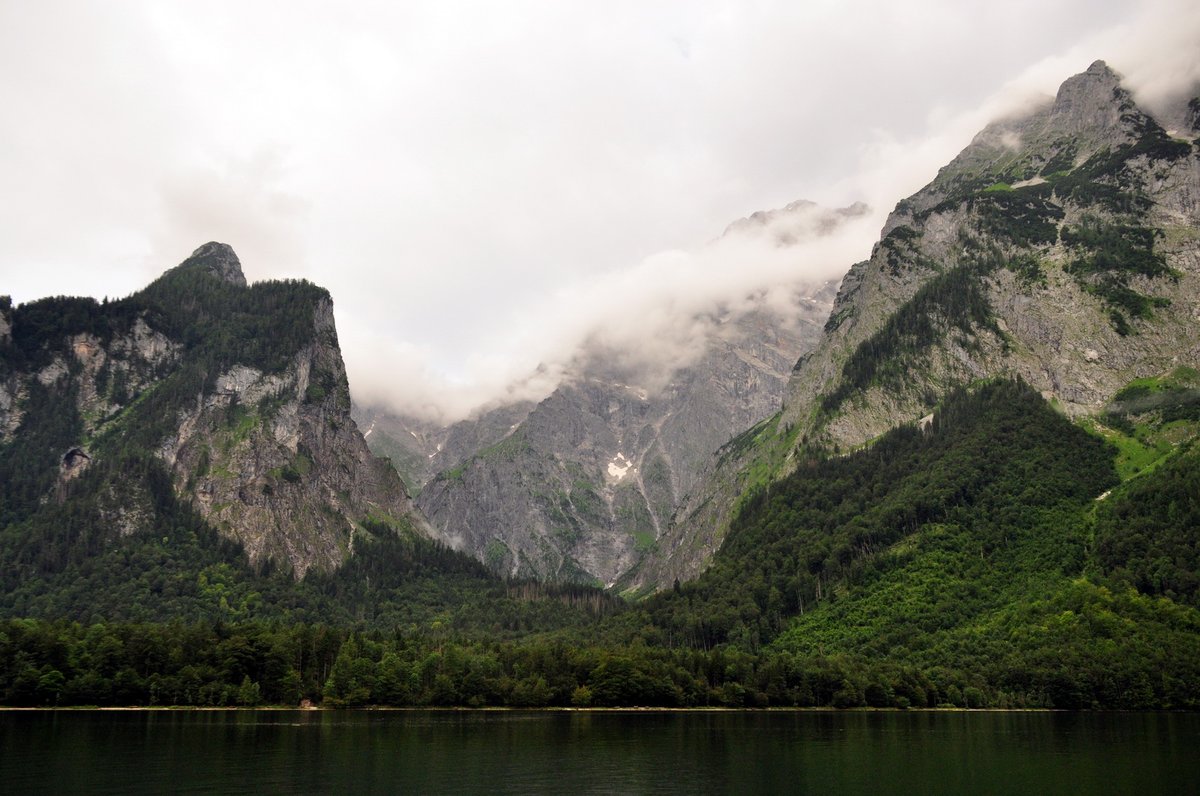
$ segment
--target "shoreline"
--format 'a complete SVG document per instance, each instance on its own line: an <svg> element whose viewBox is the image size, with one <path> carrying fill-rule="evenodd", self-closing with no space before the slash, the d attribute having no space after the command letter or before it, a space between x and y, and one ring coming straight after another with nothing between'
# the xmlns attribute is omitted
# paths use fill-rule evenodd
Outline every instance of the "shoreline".
<svg viewBox="0 0 1200 796"><path fill-rule="evenodd" d="M1150 713L1173 714L1196 713L1200 711L1177 709L1154 709L1132 710L1115 709L993 708L926 707L918 708L870 707L837 708L833 707L767 707L763 708L710 706L688 707L529 707L507 706L478 707L440 706L383 706L335 707L282 705L245 707L227 706L84 706L0 706L0 712L115 712L119 713L138 712L294 712L299 713L400 712L484 714L489 713L588 713L606 714L619 713L639 714L662 713L832 713L840 714L867 713L911 714L916 713L1040 713L1115 714Z"/></svg>

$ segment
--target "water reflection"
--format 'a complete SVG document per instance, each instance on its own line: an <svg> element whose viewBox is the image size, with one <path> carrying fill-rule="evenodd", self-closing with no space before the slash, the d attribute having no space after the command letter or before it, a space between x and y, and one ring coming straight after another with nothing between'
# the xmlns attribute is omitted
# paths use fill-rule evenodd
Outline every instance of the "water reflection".
<svg viewBox="0 0 1200 796"><path fill-rule="evenodd" d="M516 793L569 791L578 794L631 793L1186 793L1200 781L1200 716L1185 714L722 712L661 712L155 711L79 712L0 712L0 767L8 792L123 793L357 793L361 792Z"/></svg>

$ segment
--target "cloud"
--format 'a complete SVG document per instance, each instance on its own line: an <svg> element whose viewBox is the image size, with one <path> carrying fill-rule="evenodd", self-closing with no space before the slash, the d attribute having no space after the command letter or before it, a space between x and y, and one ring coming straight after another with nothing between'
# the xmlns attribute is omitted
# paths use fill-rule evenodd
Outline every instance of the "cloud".
<svg viewBox="0 0 1200 796"><path fill-rule="evenodd" d="M451 379L436 366L436 354L428 348L400 341L391 336L381 334L352 320L339 322L339 337L348 371L351 375L353 396L360 405L383 408L419 419L447 424L495 406L545 398L564 378L564 366L544 364L523 368L524 359L500 357L475 357L469 364L469 379Z"/></svg>
<svg viewBox="0 0 1200 796"><path fill-rule="evenodd" d="M544 384L582 339L628 341L635 329L657 329L657 342L687 339L689 312L711 306L719 290L762 290L814 269L835 275L868 253L878 233L865 218L855 240L826 241L791 265L777 250L730 256L729 274L718 265L720 249L700 246L732 219L807 197L831 208L862 199L879 215L929 180L988 120L1104 57L1150 102L1162 103L1197 74L1198 11L1183 0L1014 0L1008 3L922 2L728 3L723 0L580 2L352 2L163 3L141 0L101 4L48 0L0 4L0 98L7 120L0 132L0 290L23 300L64 292L117 296L134 291L208 239L225 239L238 250L249 279L302 275L332 290L355 395L378 395L458 414L466 404L508 394L510 384Z"/></svg>
<svg viewBox="0 0 1200 796"><path fill-rule="evenodd" d="M262 148L248 158L231 158L222 163L181 169L159 180L159 217L153 229L154 257L168 263L178 253L172 250L178 241L215 239L231 244L243 262L253 264L251 279L276 278L298 278L309 276L305 259L305 225L309 204L305 198L289 191L279 183L285 173L284 154L274 148Z"/></svg>
<svg viewBox="0 0 1200 796"><path fill-rule="evenodd" d="M862 205L834 212L811 203L799 203L734 224L719 238L692 250L670 250L648 257L630 268L598 274L557 290L533 313L513 313L490 342L467 360L464 378L450 381L436 372L431 351L371 334L356 323L342 324L343 349L354 378L356 400L368 405L384 405L407 414L444 421L461 419L480 407L519 400L541 400L564 379L577 375L597 351L648 389L660 389L675 370L694 361L729 318L754 311L772 314L784 326L791 322L797 299L813 294L823 283L840 277L849 262L865 257L884 217Z"/></svg>
<svg viewBox="0 0 1200 796"><path fill-rule="evenodd" d="M1105 37L1112 53L1111 64L1123 73L1125 81L1137 100L1152 111L1164 112L1168 105L1200 94L1200 14L1200 8L1192 3L1182 3L1171 0L1152 0L1147 2L1137 20Z"/></svg>

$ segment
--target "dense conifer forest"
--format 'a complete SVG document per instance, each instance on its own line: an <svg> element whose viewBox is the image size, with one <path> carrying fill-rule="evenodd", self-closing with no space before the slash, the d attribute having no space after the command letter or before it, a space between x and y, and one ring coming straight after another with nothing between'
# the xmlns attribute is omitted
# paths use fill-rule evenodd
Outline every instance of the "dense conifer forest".
<svg viewBox="0 0 1200 796"><path fill-rule="evenodd" d="M155 494L163 530L88 547L86 507L39 516L38 528L11 525L0 540L19 568L5 574L0 644L0 702L12 705L293 705L304 699L328 706L718 706L1200 708L1200 613L1197 609L1198 454L1186 446L1137 479L1119 482L1118 447L1066 420L1023 383L998 380L954 393L936 409L932 425L897 428L856 453L803 462L792 475L747 499L713 565L698 580L634 604L589 587L503 582L472 560L406 531L381 524L363 528L373 540L335 574L312 574L297 583L286 574L249 566L242 551L210 530L162 484Z"/></svg>

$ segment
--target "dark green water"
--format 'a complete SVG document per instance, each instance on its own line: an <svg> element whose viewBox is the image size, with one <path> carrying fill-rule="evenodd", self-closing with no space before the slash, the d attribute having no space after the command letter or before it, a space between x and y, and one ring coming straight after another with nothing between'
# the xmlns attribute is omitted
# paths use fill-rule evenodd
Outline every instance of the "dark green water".
<svg viewBox="0 0 1200 796"><path fill-rule="evenodd" d="M1200 787L1200 715L1180 714L721 712L717 713L395 712L248 711L244 712L0 712L0 793L589 793L1136 794L1196 793Z"/></svg>

